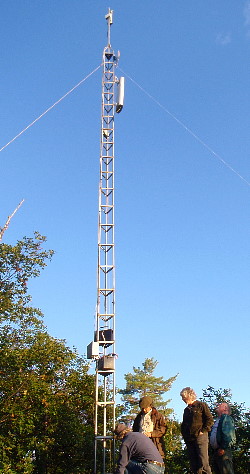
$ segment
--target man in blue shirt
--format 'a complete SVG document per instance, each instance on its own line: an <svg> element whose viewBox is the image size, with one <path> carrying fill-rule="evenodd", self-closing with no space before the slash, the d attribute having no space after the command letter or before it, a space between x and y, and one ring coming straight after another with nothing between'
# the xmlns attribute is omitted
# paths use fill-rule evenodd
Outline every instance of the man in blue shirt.
<svg viewBox="0 0 250 474"><path fill-rule="evenodd" d="M214 450L214 469L216 474L234 474L232 459L231 447L235 444L236 440L234 424L232 417L230 415L231 411L229 405L224 402L217 406L216 410L218 417L214 424L212 428L210 439L210 444Z"/></svg>
<svg viewBox="0 0 250 474"><path fill-rule="evenodd" d="M145 434L138 432L132 432L124 423L120 423L115 427L114 433L117 439L122 440L117 466L115 474L163 474L165 469L163 460L158 450L149 438Z"/></svg>

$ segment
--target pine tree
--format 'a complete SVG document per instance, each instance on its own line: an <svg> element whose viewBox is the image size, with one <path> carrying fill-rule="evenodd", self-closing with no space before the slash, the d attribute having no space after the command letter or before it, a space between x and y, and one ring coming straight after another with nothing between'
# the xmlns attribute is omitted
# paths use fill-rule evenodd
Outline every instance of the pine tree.
<svg viewBox="0 0 250 474"><path fill-rule="evenodd" d="M170 400L163 401L163 395L171 388L172 384L176 379L178 374L166 380L162 377L158 377L153 374L159 362L152 358L146 358L142 364L142 368L138 367L133 367L133 373L129 373L125 374L126 385L126 389L120 389L119 392L122 396L121 399L123 404L118 407L122 412L122 418L128 422L131 422L135 417L139 409L139 401L143 396L147 395L152 397L154 406L166 416L173 412L173 410L167 407Z"/></svg>

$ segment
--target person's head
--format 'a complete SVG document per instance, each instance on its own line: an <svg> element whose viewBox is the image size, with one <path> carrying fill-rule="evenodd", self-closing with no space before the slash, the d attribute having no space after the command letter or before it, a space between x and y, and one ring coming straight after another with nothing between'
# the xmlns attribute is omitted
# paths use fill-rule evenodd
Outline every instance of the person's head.
<svg viewBox="0 0 250 474"><path fill-rule="evenodd" d="M224 402L219 404L218 404L216 408L216 411L219 417L223 415L224 414L230 415L231 413L231 409L229 405L227 404L229 403Z"/></svg>
<svg viewBox="0 0 250 474"><path fill-rule="evenodd" d="M183 401L187 404L191 404L196 400L197 396L195 392L192 388L188 387L184 387L180 393L180 397L181 396Z"/></svg>
<svg viewBox="0 0 250 474"><path fill-rule="evenodd" d="M126 425L123 423L118 423L115 428L113 432L116 437L116 439L123 439L123 438L127 433L131 431L131 428L130 428Z"/></svg>
<svg viewBox="0 0 250 474"><path fill-rule="evenodd" d="M141 398L139 402L139 405L142 412L147 413L151 410L153 405L153 401L151 397L149 396L145 396Z"/></svg>

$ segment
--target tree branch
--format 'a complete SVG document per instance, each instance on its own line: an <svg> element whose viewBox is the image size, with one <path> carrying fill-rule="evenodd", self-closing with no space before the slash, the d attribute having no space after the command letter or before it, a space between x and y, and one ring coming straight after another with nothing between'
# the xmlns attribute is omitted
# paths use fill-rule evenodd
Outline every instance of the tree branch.
<svg viewBox="0 0 250 474"><path fill-rule="evenodd" d="M0 228L0 242L2 241L3 235L4 233L7 229L9 225L12 218L19 208L20 208L24 201L24 198L18 205L11 215L9 216L8 217L6 222L3 228Z"/></svg>

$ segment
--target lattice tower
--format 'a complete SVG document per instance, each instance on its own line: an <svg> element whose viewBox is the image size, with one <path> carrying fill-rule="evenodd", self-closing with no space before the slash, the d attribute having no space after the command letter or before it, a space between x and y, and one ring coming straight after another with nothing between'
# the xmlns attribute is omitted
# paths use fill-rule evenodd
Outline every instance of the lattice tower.
<svg viewBox="0 0 250 474"><path fill-rule="evenodd" d="M99 197L98 214L98 248L97 281L96 325L93 342L88 347L88 358L96 358L95 421L95 457L94 474L101 472L105 474L114 470L115 442L112 432L115 426L115 361L116 357L115 348L115 277L114 200L115 185L114 180L114 121L115 113L121 111L123 106L124 84L124 78L116 79L115 72L118 59L111 47L110 40L110 29L112 22L113 12L110 8L106 18L108 26L108 43L103 52L102 97L101 120L100 161ZM102 472L97 461L100 457L102 450Z"/></svg>

